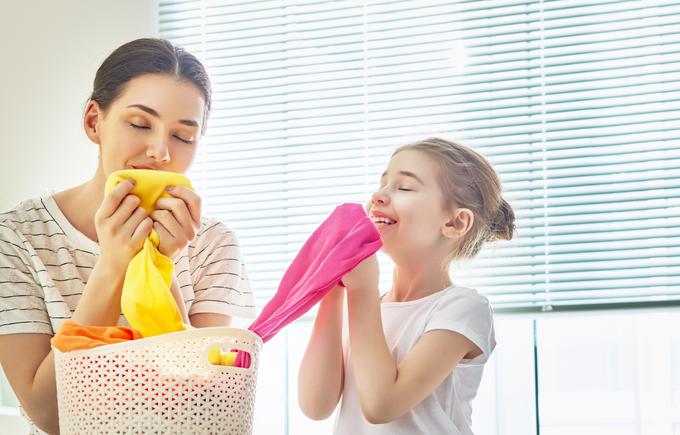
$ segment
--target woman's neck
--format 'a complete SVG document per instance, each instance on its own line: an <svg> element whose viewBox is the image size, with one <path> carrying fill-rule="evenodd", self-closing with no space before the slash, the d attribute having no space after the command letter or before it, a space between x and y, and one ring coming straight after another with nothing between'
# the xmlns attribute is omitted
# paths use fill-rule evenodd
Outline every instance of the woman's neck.
<svg viewBox="0 0 680 435"><path fill-rule="evenodd" d="M71 225L90 239L96 242L98 240L94 223L94 217L102 201L103 201L105 180L104 174L100 164L97 169L95 176L84 184L56 193L53 198L59 208Z"/></svg>
<svg viewBox="0 0 680 435"><path fill-rule="evenodd" d="M430 295L450 286L452 282L448 272L448 266L444 266L436 261L429 261L425 260L420 262L409 262L407 266L396 264L393 274L393 279L392 288L389 294L385 297L385 301L401 302L419 299Z"/></svg>

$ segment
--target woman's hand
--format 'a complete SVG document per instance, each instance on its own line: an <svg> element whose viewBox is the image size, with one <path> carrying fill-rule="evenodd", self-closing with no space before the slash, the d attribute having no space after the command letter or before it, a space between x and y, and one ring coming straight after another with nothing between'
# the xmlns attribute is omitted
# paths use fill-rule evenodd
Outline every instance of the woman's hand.
<svg viewBox="0 0 680 435"><path fill-rule="evenodd" d="M379 281L379 267L376 255L373 254L360 263L352 270L342 277L342 283L350 292L352 291L377 290Z"/></svg>
<svg viewBox="0 0 680 435"><path fill-rule="evenodd" d="M131 260L142 248L144 241L151 231L153 222L149 217L147 212L140 206L140 200L137 196L129 194L135 184L130 179L118 184L104 198L99 208L95 214L94 221L99 244L101 248L100 262L115 273L126 271Z"/></svg>
<svg viewBox="0 0 680 435"><path fill-rule="evenodd" d="M173 197L160 198L155 204L156 209L149 215L154 222L153 227L158 233L160 237L159 252L174 260L179 252L193 240L201 225L201 209L200 198L195 192L182 186L170 186L166 190Z"/></svg>

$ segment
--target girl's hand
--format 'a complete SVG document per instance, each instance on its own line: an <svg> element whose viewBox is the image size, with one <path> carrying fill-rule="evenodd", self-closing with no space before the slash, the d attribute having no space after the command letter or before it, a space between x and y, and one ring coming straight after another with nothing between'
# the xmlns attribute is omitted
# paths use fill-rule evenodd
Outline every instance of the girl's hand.
<svg viewBox="0 0 680 435"><path fill-rule="evenodd" d="M153 222L148 216L147 212L140 206L140 200L137 196L129 194L135 184L130 179L120 183L108 194L104 198L94 217L95 228L99 244L101 248L100 262L116 273L120 272L124 273L128 266L130 261L142 248L144 241L151 231Z"/></svg>
<svg viewBox="0 0 680 435"><path fill-rule="evenodd" d="M173 259L193 240L201 225L201 208L199 196L193 191L182 186L171 186L166 189L172 197L159 199L156 203L156 209L149 215L154 222L153 227L158 233L160 237L159 251L166 256Z"/></svg>
<svg viewBox="0 0 680 435"><path fill-rule="evenodd" d="M342 283L350 292L354 291L377 290L379 281L379 267L376 255L373 254L358 265L352 270L342 277Z"/></svg>

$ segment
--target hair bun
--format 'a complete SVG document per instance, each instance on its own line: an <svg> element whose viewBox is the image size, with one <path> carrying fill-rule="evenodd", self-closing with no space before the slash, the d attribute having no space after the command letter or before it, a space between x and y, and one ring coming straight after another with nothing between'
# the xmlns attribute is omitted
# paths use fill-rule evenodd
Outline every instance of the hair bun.
<svg viewBox="0 0 680 435"><path fill-rule="evenodd" d="M497 212L490 222L490 241L501 240L511 240L515 230L515 215L513 209L505 199L501 197L500 205Z"/></svg>

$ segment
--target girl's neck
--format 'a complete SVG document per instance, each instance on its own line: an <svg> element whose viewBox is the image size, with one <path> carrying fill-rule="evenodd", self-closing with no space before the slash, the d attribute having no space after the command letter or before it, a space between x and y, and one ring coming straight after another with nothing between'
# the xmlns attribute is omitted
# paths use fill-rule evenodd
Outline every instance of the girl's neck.
<svg viewBox="0 0 680 435"><path fill-rule="evenodd" d="M384 299L384 301L401 302L419 299L430 295L450 286L452 282L448 272L448 266L444 266L434 261L425 261L421 262L411 262L408 266L396 265L393 274L393 282L391 291Z"/></svg>
<svg viewBox="0 0 680 435"><path fill-rule="evenodd" d="M87 237L94 241L98 240L96 233L94 222L94 217L104 197L104 189L105 179L103 170L100 163L93 178L81 185L54 194L53 198L59 208L71 225Z"/></svg>

